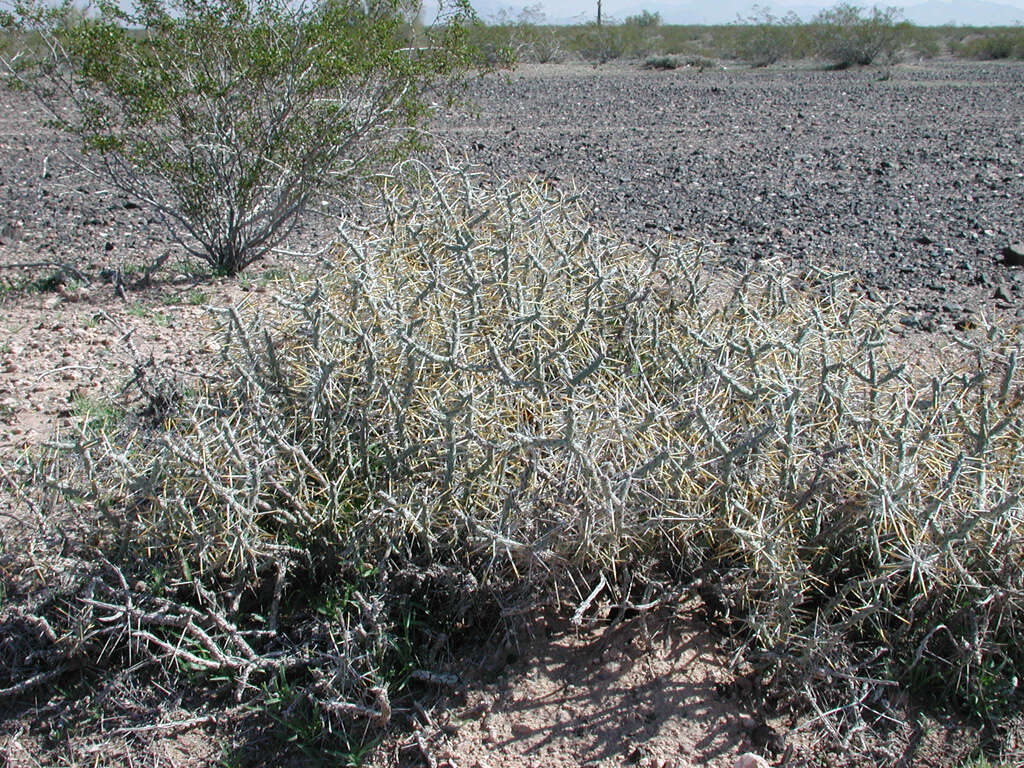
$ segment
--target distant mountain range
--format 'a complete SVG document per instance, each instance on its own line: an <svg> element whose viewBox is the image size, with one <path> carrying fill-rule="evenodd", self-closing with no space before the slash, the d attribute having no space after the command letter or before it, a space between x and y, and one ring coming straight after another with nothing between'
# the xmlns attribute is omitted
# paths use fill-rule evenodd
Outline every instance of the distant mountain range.
<svg viewBox="0 0 1024 768"><path fill-rule="evenodd" d="M824 8L831 7L834 3L775 4L768 2L756 3L752 0L719 0L713 4L691 0L687 2L611 0L603 0L603 14L610 19L620 19L643 10L660 13L664 24L726 24L752 15L754 6L767 7L778 17L793 12L806 21ZM938 25L951 24L977 26L1007 26L1024 23L1024 7L985 0L928 0L918 3L880 2L874 3L869 0L854 0L852 4L867 7L874 5L902 7L904 19L919 25ZM570 24L593 20L597 3L578 0L552 0L546 3L542 0L547 24ZM525 6L535 6L537 1L504 2L500 0L471 0L481 18L491 21L502 9L514 16Z"/></svg>

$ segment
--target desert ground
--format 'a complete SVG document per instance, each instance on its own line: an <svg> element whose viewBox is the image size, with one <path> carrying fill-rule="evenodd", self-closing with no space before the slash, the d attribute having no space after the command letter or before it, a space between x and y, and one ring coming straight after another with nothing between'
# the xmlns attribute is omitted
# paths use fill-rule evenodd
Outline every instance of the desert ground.
<svg viewBox="0 0 1024 768"><path fill-rule="evenodd" d="M727 259L777 259L796 266L810 264L853 272L864 289L902 303L908 326L928 330L954 325L975 310L1019 318L1022 270L1003 263L1002 249L1021 238L1024 151L1022 74L1015 65L942 61L836 72L807 68L644 71L632 65L525 67L505 78L489 78L470 89L476 110L452 116L437 128L444 145L497 175L533 173L588 189L598 216L623 234L640 239L684 232L718 244Z"/></svg>
<svg viewBox="0 0 1024 768"><path fill-rule="evenodd" d="M757 261L851 272L856 289L876 301L897 303L909 355L948 346L950 332L975 327L982 316L1015 326L1024 318L1024 267L1012 253L1024 237L1024 69L1019 64L936 61L837 71L800 67L643 70L638 63L529 65L471 83L465 105L440 116L430 127L436 141L427 163L453 158L484 175L540 175L561 188L576 187L591 202L595 220L632 240L694 236L727 265ZM431 690L395 718L400 726L368 760L379 765L481 766L732 766L740 754L753 751L784 765L963 765L983 738L981 728L921 701L892 702L906 716L904 724L836 746L818 713L778 711L743 680L744 667L731 664L735 646L696 596L681 595L679 602L622 624L600 614L577 626L544 612L515 623L519 634L466 638L448 664L459 683ZM79 167L74 142L43 125L44 114L24 95L0 90L0 569L0 612L10 628L22 600L9 552L31 550L39 508L18 482L46 442L84 418L100 418L136 370L132 362L152 357L198 376L215 369L218 347L207 318L206 306L265 300L292 268L308 273L323 267L337 220L309 214L281 252L235 279L212 278L171 241L151 213ZM139 685L128 704L93 698L80 682L59 679L0 699L0 750L7 766L118 764L156 766L318 764L279 734L280 725L212 697ZM330 204L328 213L360 216Z"/></svg>

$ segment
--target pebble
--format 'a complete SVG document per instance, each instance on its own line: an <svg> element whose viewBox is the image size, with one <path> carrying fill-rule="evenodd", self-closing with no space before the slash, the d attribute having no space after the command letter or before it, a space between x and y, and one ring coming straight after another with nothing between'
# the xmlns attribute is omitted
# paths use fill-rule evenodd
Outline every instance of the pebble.
<svg viewBox="0 0 1024 768"><path fill-rule="evenodd" d="M738 758L733 768L772 768L766 759L753 753L745 753Z"/></svg>
<svg viewBox="0 0 1024 768"><path fill-rule="evenodd" d="M1004 263L1013 266L1024 266L1024 241L1011 243L1005 247L1002 252Z"/></svg>
<svg viewBox="0 0 1024 768"><path fill-rule="evenodd" d="M534 733L534 728L523 722L514 722L511 726L511 732L517 736L527 736Z"/></svg>
<svg viewBox="0 0 1024 768"><path fill-rule="evenodd" d="M999 285L996 289L993 295L994 299L1008 303L1012 303L1014 300L1012 293L1007 289L1005 285Z"/></svg>

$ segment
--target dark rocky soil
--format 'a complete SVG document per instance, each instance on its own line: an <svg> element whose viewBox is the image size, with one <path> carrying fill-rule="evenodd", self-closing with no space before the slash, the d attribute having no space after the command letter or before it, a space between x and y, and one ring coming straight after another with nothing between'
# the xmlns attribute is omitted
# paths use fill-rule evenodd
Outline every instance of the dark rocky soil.
<svg viewBox="0 0 1024 768"><path fill-rule="evenodd" d="M447 114L433 126L442 147L483 170L501 175L534 173L583 187L594 201L597 216L630 238L688 234L717 243L727 259L773 259L854 271L864 291L901 301L909 325L931 330L966 322L971 311L1011 319L1024 315L1024 267L1006 264L1003 249L1024 240L1024 68L1020 64L940 61L837 72L803 68L646 71L637 64L528 66L473 83L467 108ZM39 125L43 114L23 95L2 92L0 143L0 258L4 262L50 260L66 261L87 273L157 258L171 243L152 214L67 160L73 141ZM292 243L318 247L331 228L311 220Z"/></svg>
<svg viewBox="0 0 1024 768"><path fill-rule="evenodd" d="M1003 248L1024 239L1024 68L1018 64L942 62L844 71L802 69L645 71L634 63L596 68L583 65L529 66L504 77L495 75L473 84L470 110L448 116L436 129L448 149L499 175L533 173L586 186L602 217L628 236L647 237L683 232L720 243L724 256L745 259L779 258L795 264L812 264L854 271L865 291L898 300L910 315L906 324L928 330L965 321L972 310L1008 318L1024 316L1024 267L1004 265Z"/></svg>

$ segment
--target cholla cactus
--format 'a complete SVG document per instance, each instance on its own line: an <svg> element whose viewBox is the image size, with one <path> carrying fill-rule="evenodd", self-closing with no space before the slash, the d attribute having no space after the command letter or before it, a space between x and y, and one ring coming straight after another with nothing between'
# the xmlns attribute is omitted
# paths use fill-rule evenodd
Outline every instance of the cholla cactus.
<svg viewBox="0 0 1024 768"><path fill-rule="evenodd" d="M325 575L321 562L342 573L444 567L477 585L528 581L542 590L588 574L608 579L620 600L630 600L625 574L646 563L648 583L688 573L718 574L727 605L778 678L807 691L814 680L844 685L847 702L864 702L866 690L937 674L963 697L991 695L1023 667L1016 638L1024 611L1021 569L1022 386L1018 342L995 330L965 346L971 358L963 371L923 375L893 358L888 311L861 305L842 278L821 274L725 273L693 242L635 247L591 229L576 198L533 181L489 189L457 171L436 174L408 165L400 176L381 180L384 224L377 234L341 238L334 272L287 290L262 313L235 308L219 312L233 384L209 393L165 432L89 452L94 480L130 514L134 540L187 565L192 579L273 580L276 606L287 566Z"/></svg>

